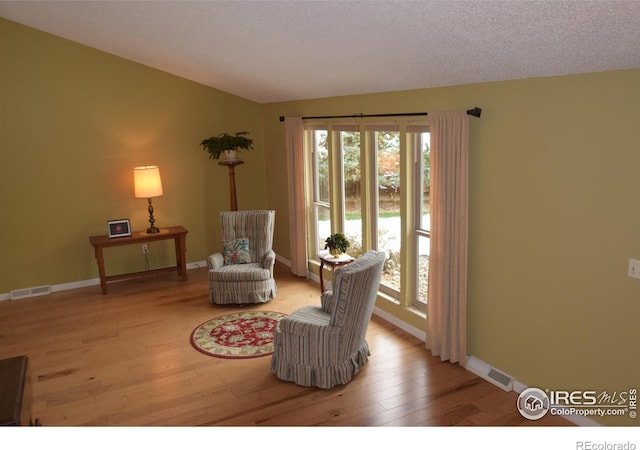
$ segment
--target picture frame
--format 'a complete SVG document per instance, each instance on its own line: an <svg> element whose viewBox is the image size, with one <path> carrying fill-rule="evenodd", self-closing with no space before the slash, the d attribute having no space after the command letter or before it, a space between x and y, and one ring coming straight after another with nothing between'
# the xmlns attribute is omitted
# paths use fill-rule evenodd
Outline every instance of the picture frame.
<svg viewBox="0 0 640 450"><path fill-rule="evenodd" d="M131 236L131 232L130 223L129 219L120 219L116 220L111 220L107 221L108 235L109 238L124 237Z"/></svg>

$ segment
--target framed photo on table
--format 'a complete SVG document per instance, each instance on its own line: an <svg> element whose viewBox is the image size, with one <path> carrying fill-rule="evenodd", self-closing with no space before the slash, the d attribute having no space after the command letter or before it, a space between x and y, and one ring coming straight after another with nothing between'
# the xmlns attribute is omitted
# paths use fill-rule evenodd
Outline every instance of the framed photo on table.
<svg viewBox="0 0 640 450"><path fill-rule="evenodd" d="M129 219L121 219L117 220L113 220L107 221L108 233L109 238L124 237L131 236L131 232L130 223Z"/></svg>

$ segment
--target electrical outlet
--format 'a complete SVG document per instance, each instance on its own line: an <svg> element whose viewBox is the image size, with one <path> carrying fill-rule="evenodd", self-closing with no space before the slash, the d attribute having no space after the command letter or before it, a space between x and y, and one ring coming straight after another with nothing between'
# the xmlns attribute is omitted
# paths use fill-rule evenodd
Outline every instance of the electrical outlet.
<svg viewBox="0 0 640 450"><path fill-rule="evenodd" d="M628 274L629 277L636 278L640 279L640 260L633 259L629 259Z"/></svg>
<svg viewBox="0 0 640 450"><path fill-rule="evenodd" d="M148 244L143 244L142 247L142 252L143 254L147 254L149 251L149 249Z"/></svg>

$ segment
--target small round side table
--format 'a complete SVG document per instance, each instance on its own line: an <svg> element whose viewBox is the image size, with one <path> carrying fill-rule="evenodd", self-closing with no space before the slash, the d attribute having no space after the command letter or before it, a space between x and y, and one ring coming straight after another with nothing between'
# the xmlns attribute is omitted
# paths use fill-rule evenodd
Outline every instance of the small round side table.
<svg viewBox="0 0 640 450"><path fill-rule="evenodd" d="M351 263L356 259L347 254L343 254L336 258L328 252L319 255L320 263L320 289L321 293L324 292L323 270L325 265L331 268L332 272L336 268Z"/></svg>

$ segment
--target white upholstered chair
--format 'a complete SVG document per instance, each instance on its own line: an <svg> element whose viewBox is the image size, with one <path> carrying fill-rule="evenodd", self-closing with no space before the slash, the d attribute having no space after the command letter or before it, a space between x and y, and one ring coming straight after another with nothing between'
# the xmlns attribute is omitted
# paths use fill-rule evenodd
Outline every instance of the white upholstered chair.
<svg viewBox="0 0 640 450"><path fill-rule="evenodd" d="M209 272L210 302L218 304L230 304L265 303L275 298L277 289L273 273L275 261L275 254L272 249L273 236L275 220L275 210L247 210L243 211L223 211L220 216L222 229L223 251L208 257Z"/></svg>
<svg viewBox="0 0 640 450"><path fill-rule="evenodd" d="M368 362L369 350L365 337L375 303L385 259L385 252L369 251L352 263L334 271L333 291L326 291L321 294L321 305L302 307L280 321L274 333L274 351L271 363L271 370L280 379L304 386L314 386L326 389L349 382L356 373Z"/></svg>

